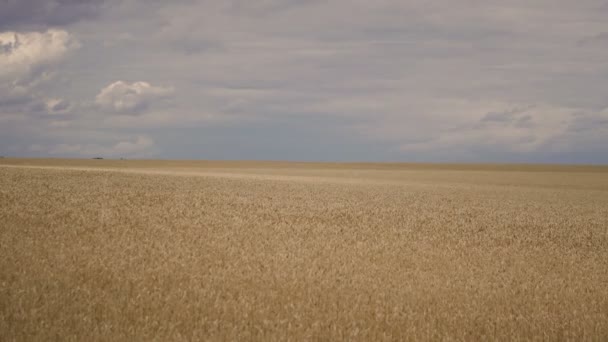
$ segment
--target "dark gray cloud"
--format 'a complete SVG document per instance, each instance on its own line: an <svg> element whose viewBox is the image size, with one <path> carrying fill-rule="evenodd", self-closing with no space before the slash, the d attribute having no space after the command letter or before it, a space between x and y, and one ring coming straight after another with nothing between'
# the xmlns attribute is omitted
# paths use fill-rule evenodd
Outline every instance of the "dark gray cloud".
<svg viewBox="0 0 608 342"><path fill-rule="evenodd" d="M34 30L57 26L65 26L83 20L89 19L97 16L105 1L103 0L2 0L0 3L0 30Z"/></svg>

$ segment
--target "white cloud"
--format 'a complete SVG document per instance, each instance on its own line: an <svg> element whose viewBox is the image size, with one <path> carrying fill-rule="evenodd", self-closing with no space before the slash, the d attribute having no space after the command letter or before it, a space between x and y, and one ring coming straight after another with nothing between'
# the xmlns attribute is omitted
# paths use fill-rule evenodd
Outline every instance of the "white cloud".
<svg viewBox="0 0 608 342"><path fill-rule="evenodd" d="M45 87L54 76L56 66L63 61L70 51L77 48L79 44L73 36L64 30L48 30L44 32L0 32L0 116L7 116L38 114L44 112L51 114L67 114L72 107L68 101L56 98L48 99Z"/></svg>
<svg viewBox="0 0 608 342"><path fill-rule="evenodd" d="M555 107L550 105L516 105L504 103L500 104L485 104L480 103L478 108L485 108L485 115L475 110L473 106L469 109L471 113L477 112L475 119L468 120L437 131L426 140L403 143L400 148L406 152L424 152L443 151L451 153L457 152L483 150L500 150L504 152L524 154L538 152L539 149L546 149L548 143L563 135L571 124L578 108Z"/></svg>
<svg viewBox="0 0 608 342"><path fill-rule="evenodd" d="M0 80L10 81L13 83L30 83L39 77L43 76L49 66L53 65L61 61L70 50L77 48L79 44L67 31L61 30L48 30L45 32L4 32L0 33Z"/></svg>
<svg viewBox="0 0 608 342"><path fill-rule="evenodd" d="M146 82L141 81L132 83L121 81L117 81L102 89L96 97L95 103L103 110L121 114L138 114L144 111L153 104L173 94L174 90L172 87L153 86Z"/></svg>
<svg viewBox="0 0 608 342"><path fill-rule="evenodd" d="M56 98L51 98L53 99L48 99L45 103L47 111L50 114L64 114L70 111L70 110L72 106L70 102L64 99Z"/></svg>
<svg viewBox="0 0 608 342"><path fill-rule="evenodd" d="M150 148L154 145L154 141L146 136L139 136L133 141L122 141L115 144L112 148L113 153L118 154L132 155L135 153L139 153Z"/></svg>

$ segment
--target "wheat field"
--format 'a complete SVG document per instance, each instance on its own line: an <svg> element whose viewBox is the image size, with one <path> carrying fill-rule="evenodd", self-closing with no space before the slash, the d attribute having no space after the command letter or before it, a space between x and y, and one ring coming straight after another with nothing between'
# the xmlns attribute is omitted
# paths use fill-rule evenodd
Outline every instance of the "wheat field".
<svg viewBox="0 0 608 342"><path fill-rule="evenodd" d="M514 340L580 340L599 341L608 339L608 166L376 164L253 162L152 161L19 159L0 159L0 341L104 341L257 340L265 341Z"/></svg>

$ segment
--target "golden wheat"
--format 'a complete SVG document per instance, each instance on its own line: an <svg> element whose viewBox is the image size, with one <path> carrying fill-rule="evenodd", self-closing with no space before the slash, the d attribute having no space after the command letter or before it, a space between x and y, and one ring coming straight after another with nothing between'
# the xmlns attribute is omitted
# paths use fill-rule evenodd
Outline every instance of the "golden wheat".
<svg viewBox="0 0 608 342"><path fill-rule="evenodd" d="M601 167L568 167L546 166L358 164L30 160L5 159L0 166L0 340L395 340L606 340L608 336L608 169Z"/></svg>

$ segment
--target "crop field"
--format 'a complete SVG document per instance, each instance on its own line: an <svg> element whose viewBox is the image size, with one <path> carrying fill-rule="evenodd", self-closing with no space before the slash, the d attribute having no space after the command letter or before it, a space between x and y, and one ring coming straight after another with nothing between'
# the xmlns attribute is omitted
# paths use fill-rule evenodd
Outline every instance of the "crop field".
<svg viewBox="0 0 608 342"><path fill-rule="evenodd" d="M608 340L608 166L379 164L84 160L4 159L0 160L0 341L138 341L208 340L312 341L464 340Z"/></svg>

